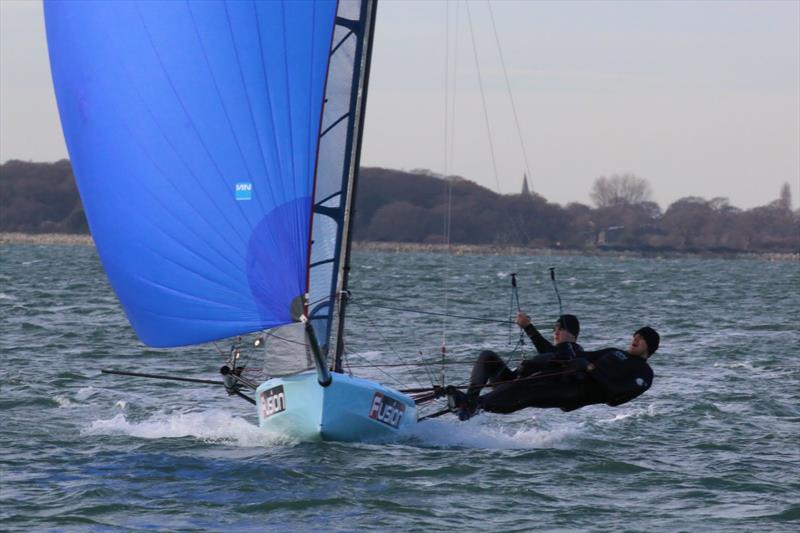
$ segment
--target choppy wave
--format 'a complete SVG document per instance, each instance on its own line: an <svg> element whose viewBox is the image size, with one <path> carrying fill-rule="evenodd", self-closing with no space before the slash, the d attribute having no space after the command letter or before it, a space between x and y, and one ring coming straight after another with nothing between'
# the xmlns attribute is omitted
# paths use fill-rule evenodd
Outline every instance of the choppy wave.
<svg viewBox="0 0 800 533"><path fill-rule="evenodd" d="M652 532L694 529L796 531L800 490L795 471L800 460L797 392L800 375L790 356L775 348L800 346L800 333L794 319L800 306L800 269L793 263L662 261L614 258L466 256L449 258L449 299L445 310L436 255L369 253L356 255L350 289L362 301L390 296L394 307L443 311L467 317L510 317L508 271L521 261L520 305L539 324L550 324L560 310L546 268L557 266L564 309L581 317L581 342L587 349L624 342L644 322L662 331L662 346L651 361L657 378L646 395L620 407L594 406L567 413L556 410L528 410L506 416L484 413L463 424L450 415L423 422L391 443L299 443L258 428L252 406L226 396L219 388L97 375L100 367L216 377L220 359L213 345L161 350L146 348L136 339L102 272L93 247L4 247L0 269L3 328L0 342L6 373L0 377L0 467L2 471L0 526L2 530L67 530L85 528L300 530L544 530L645 529ZM444 322L451 364L443 369L447 384L467 380L472 359L484 348L519 359L509 325L396 312L367 305L350 307L346 343L356 373L391 385L426 386L441 379L442 367L420 365L420 352L438 354ZM755 266L769 266L770 277Z"/></svg>
<svg viewBox="0 0 800 533"><path fill-rule="evenodd" d="M72 399L65 395L58 395L53 397L53 399L59 407L70 407L75 405Z"/></svg>
<svg viewBox="0 0 800 533"><path fill-rule="evenodd" d="M565 424L549 429L530 427L511 427L500 424L491 415L481 414L464 423L450 418L424 421L408 430L405 437L424 446L507 450L516 449L530 449L552 447L568 447L575 439L581 435L584 429L582 424Z"/></svg>
<svg viewBox="0 0 800 533"><path fill-rule="evenodd" d="M118 414L109 419L94 420L82 431L86 435L129 435L133 437L145 439L165 439L191 437L203 442L212 442L244 447L252 447L295 444L295 441L283 435L272 434L229 412L221 410L208 410L210 411L179 413L158 413L140 421L130 421L127 414Z"/></svg>
<svg viewBox="0 0 800 533"><path fill-rule="evenodd" d="M656 405L651 404L644 407L639 407L627 408L622 412L618 412L609 418L602 418L598 419L598 423L610 423L619 422L627 419L634 418L652 417L657 416L658 413Z"/></svg>

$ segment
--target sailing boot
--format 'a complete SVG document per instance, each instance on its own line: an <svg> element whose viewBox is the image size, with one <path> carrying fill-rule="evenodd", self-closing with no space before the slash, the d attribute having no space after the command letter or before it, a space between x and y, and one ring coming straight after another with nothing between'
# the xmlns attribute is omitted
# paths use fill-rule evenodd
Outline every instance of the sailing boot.
<svg viewBox="0 0 800 533"><path fill-rule="evenodd" d="M470 419L475 413L476 407L467 395L453 386L448 386L445 390L448 401L448 406L452 412L456 413L460 421L465 421Z"/></svg>

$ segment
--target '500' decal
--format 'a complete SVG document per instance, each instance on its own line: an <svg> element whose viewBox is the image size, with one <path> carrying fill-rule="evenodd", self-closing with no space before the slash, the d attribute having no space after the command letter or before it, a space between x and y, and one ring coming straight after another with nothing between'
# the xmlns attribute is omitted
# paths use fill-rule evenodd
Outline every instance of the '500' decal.
<svg viewBox="0 0 800 533"><path fill-rule="evenodd" d="M281 385L264 391L260 394L261 406L261 414L263 419L286 410L286 401L283 386Z"/></svg>
<svg viewBox="0 0 800 533"><path fill-rule="evenodd" d="M404 404L394 399L379 392L376 392L373 398L372 405L369 413L369 417L392 427L398 428L405 410Z"/></svg>

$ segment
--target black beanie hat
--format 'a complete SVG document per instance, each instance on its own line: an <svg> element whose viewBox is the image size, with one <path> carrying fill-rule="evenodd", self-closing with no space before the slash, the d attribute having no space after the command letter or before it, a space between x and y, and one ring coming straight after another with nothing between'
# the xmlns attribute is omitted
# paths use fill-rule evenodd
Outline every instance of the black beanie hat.
<svg viewBox="0 0 800 533"><path fill-rule="evenodd" d="M580 327L578 319L575 315L568 314L564 314L559 317L556 322L561 328L566 330L577 338L580 331Z"/></svg>
<svg viewBox="0 0 800 533"><path fill-rule="evenodd" d="M638 329L634 334L638 334L644 339L647 344L648 348L648 355L655 353L659 346L660 338L659 334L652 328L648 326Z"/></svg>

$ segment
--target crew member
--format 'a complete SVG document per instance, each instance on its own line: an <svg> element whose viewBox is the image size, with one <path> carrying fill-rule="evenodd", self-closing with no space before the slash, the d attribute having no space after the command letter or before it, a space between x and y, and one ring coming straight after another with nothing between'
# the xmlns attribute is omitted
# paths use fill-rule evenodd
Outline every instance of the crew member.
<svg viewBox="0 0 800 533"><path fill-rule="evenodd" d="M467 404L475 405L483 386L488 382L510 382L516 379L549 369L560 369L579 354L583 353L583 348L576 342L580 331L579 319L574 315L568 314L561 315L556 321L553 328L553 344L544 338L531 321L529 317L520 311L516 317L516 323L522 328L533 343L539 355L523 360L517 369L511 370L496 352L488 350L481 352L472 370L469 389L466 395ZM460 416L465 415L462 408Z"/></svg>
<svg viewBox="0 0 800 533"><path fill-rule="evenodd" d="M492 391L482 396L471 393L465 394L452 387L448 389L448 400L452 409L458 413L460 419L467 420L479 409L497 413L510 413L527 407L550 408L556 407L568 412L592 404L604 403L611 406L617 406L636 398L652 386L653 372L646 360L657 350L660 340L659 334L652 327L643 327L635 332L626 351L612 348L589 352L580 352L577 356L562 362L561 368L556 368L551 361L544 369L522 375L506 369L487 381L497 384ZM478 382L470 386L478 390L487 382Z"/></svg>

